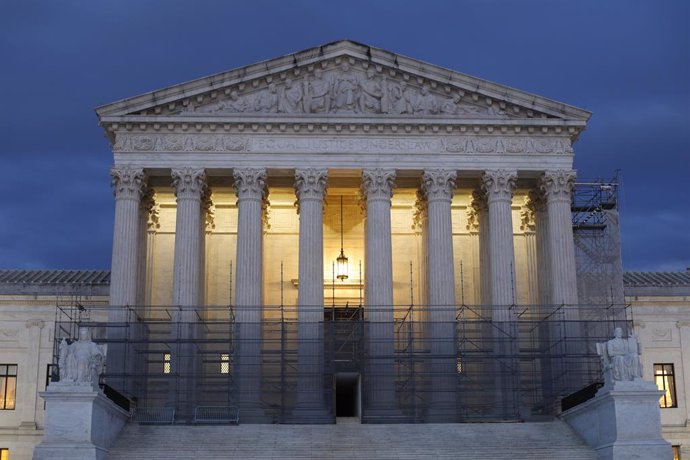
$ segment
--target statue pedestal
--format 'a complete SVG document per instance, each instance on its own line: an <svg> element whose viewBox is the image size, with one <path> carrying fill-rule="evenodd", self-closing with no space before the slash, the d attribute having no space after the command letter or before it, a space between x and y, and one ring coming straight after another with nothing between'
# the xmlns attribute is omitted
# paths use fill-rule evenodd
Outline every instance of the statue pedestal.
<svg viewBox="0 0 690 460"><path fill-rule="evenodd" d="M91 384L67 384L53 381L46 391L39 394L46 402L44 435L41 443L34 448L33 460L87 460L106 459L109 448L129 418L129 413L115 404L99 390L94 390Z"/></svg>
<svg viewBox="0 0 690 460"><path fill-rule="evenodd" d="M641 379L630 381L617 381L600 389L594 398L564 412L561 416L586 442L596 450L599 459L614 460L645 459L669 460L673 458L671 445L662 438L659 403L662 392L658 390L655 384Z"/></svg>

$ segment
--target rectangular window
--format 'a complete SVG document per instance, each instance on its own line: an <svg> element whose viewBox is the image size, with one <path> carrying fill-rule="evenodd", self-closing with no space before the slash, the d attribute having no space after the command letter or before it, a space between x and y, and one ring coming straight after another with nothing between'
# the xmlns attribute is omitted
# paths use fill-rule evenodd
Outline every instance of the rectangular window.
<svg viewBox="0 0 690 460"><path fill-rule="evenodd" d="M17 378L17 364L0 364L0 410L11 410L15 409L16 386Z"/></svg>
<svg viewBox="0 0 690 460"><path fill-rule="evenodd" d="M663 391L664 393L660 398L660 408L673 408L677 407L676 393L675 386L674 365L669 363L663 363L661 364L654 364L654 376L655 382L659 390Z"/></svg>
<svg viewBox="0 0 690 460"><path fill-rule="evenodd" d="M9 449L5 448L0 448L0 460L9 460Z"/></svg>
<svg viewBox="0 0 690 460"><path fill-rule="evenodd" d="M45 387L46 388L48 387L50 383L52 378L53 368L53 364L47 364L46 380Z"/></svg>
<svg viewBox="0 0 690 460"><path fill-rule="evenodd" d="M171 370L171 354L169 353L165 353L163 357L163 373L166 374L170 374Z"/></svg>
<svg viewBox="0 0 690 460"><path fill-rule="evenodd" d="M229 374L230 369L229 354L221 354L220 365L220 373L223 374Z"/></svg>
<svg viewBox="0 0 690 460"><path fill-rule="evenodd" d="M681 460L680 450L680 446L678 445L674 445L672 446L673 456L673 460Z"/></svg>

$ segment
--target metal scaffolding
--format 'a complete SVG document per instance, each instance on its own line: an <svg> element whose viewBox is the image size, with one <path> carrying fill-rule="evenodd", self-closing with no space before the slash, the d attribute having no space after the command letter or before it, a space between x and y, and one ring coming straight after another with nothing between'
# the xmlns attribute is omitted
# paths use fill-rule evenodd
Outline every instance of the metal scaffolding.
<svg viewBox="0 0 690 460"><path fill-rule="evenodd" d="M278 423L333 423L341 408L369 423L527 420L553 416L559 412L562 398L598 382L601 374L595 343L608 340L614 327L629 328L624 305L511 307L513 321L491 321L492 311L501 307L463 305L455 307L456 321L448 323L417 320L440 307L410 307L408 314L392 323L371 323L359 309L324 308L324 321L306 324L280 318L295 317L279 307L260 307L264 318L261 323L236 323L233 308L206 306L197 308L163 307L129 308L124 323L93 320L105 317L106 307L86 307L85 311L62 309L56 324L56 343L64 338L73 339L76 324L90 327L95 341L108 344L108 353L124 358L109 362L102 381L131 400L143 420L156 421L151 413L166 414L160 421L185 423L199 421L199 411L239 408L241 422ZM567 309L577 309L576 316L568 316ZM572 317L587 318L579 321L565 320Z"/></svg>

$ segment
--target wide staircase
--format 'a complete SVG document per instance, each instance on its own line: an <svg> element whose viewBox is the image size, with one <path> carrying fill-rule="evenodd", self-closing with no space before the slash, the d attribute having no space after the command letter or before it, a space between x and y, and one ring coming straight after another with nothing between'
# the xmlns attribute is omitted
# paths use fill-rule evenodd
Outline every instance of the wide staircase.
<svg viewBox="0 0 690 460"><path fill-rule="evenodd" d="M154 426L131 423L126 426L111 450L109 458L130 460L230 458L247 459L464 459L596 460L596 454L562 421L523 423L412 424L377 425L363 424L353 418L339 418L336 425L282 425L196 426L190 425Z"/></svg>

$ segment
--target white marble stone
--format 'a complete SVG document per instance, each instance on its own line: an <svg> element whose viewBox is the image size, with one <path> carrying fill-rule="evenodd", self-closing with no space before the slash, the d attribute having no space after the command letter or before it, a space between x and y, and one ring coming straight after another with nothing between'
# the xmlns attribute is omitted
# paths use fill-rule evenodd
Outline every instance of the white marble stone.
<svg viewBox="0 0 690 460"><path fill-rule="evenodd" d="M366 234L365 238L366 248L366 297L367 313L369 321L377 321L392 322L393 316L392 256L391 235L391 199L395 185L395 169L363 169L361 192L366 204Z"/></svg>
<svg viewBox="0 0 690 460"><path fill-rule="evenodd" d="M564 412L561 416L586 442L596 450L600 460L671 460L673 456L671 446L661 435L661 427L659 403L660 392L653 383L639 379L634 381L617 381L611 389L601 389L594 398Z"/></svg>
<svg viewBox="0 0 690 460"><path fill-rule="evenodd" d="M259 322L261 318L261 311L258 307L263 304L262 291L262 271L263 223L262 219L263 209L263 203L267 194L265 169L236 169L233 174L238 206L237 241L236 249L237 257L235 304L236 308L236 321L241 322Z"/></svg>
<svg viewBox="0 0 690 460"><path fill-rule="evenodd" d="M39 394L46 402L46 409L44 435L40 444L35 447L33 455L34 460L103 460L107 458L108 450L114 441L129 417L129 413L116 405L98 390L94 390L90 384L62 384L57 382L50 385L47 391Z"/></svg>
<svg viewBox="0 0 690 460"><path fill-rule="evenodd" d="M324 282L323 267L323 202L326 190L328 174L326 170L309 168L295 170L295 190L297 198L299 217L299 265L298 320L305 322L316 322L323 321Z"/></svg>

